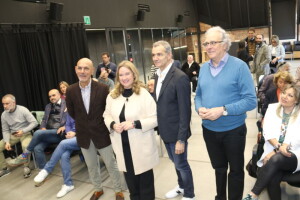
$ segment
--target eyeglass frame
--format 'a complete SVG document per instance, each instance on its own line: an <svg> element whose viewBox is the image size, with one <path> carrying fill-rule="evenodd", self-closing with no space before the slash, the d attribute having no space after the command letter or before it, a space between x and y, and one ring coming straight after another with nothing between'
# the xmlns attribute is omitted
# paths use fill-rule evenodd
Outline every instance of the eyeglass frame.
<svg viewBox="0 0 300 200"><path fill-rule="evenodd" d="M211 46L215 46L217 43L221 43L225 41L211 41L209 42L205 42L201 44L205 47L207 47L210 43Z"/></svg>

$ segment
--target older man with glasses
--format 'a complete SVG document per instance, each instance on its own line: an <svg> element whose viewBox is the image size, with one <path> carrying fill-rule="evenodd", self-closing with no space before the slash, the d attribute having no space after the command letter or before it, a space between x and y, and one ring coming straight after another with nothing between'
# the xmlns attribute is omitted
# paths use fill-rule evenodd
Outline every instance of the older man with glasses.
<svg viewBox="0 0 300 200"><path fill-rule="evenodd" d="M215 170L217 194L214 200L227 200L226 190L227 184L227 178L228 164L230 168L228 176L228 200L239 200L242 198L244 185L244 152L247 128L245 124L246 112L256 108L256 98L253 81L250 72L246 63L235 57L231 56L227 53L231 45L230 38L222 28L218 27L211 27L205 34L205 41L203 45L210 59L209 61L203 64L198 80L198 85L196 90L195 103L196 110L202 120L203 135L211 162L212 166Z"/></svg>

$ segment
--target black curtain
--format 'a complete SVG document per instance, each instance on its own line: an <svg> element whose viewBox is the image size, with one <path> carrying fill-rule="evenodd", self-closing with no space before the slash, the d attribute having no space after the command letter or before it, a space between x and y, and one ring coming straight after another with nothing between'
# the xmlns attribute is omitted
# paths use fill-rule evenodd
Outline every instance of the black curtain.
<svg viewBox="0 0 300 200"><path fill-rule="evenodd" d="M89 57L86 35L83 24L46 24L24 25L8 25L0 24L0 65L1 69L0 78L0 97L6 94L10 93L16 96L17 104L26 106L29 110L44 110L46 104L49 103L48 92L50 89L57 88L60 81L65 81L71 84L77 81L74 67L79 59L83 57Z"/></svg>

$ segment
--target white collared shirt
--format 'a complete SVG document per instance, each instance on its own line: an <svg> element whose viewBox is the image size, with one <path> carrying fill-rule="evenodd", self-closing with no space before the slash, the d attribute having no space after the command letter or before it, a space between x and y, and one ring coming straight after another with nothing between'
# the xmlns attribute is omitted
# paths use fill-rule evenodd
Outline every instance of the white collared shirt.
<svg viewBox="0 0 300 200"><path fill-rule="evenodd" d="M55 104L61 105L61 97L58 102Z"/></svg>
<svg viewBox="0 0 300 200"><path fill-rule="evenodd" d="M161 69L158 69L156 73L158 76L157 84L156 89L156 97L157 101L158 99L162 85L165 78L171 67L173 63L171 62L162 72Z"/></svg>
<svg viewBox="0 0 300 200"><path fill-rule="evenodd" d="M81 93L84 105L87 113L89 113L90 100L91 90L91 78L89 83L86 87L82 87L80 84L80 83L79 81L79 86L81 90Z"/></svg>

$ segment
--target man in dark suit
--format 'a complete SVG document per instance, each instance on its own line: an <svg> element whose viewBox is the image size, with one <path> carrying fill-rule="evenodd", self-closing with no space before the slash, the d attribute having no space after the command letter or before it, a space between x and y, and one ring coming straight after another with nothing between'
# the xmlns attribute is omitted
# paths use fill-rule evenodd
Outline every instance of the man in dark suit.
<svg viewBox="0 0 300 200"><path fill-rule="evenodd" d="M181 69L182 69L183 72L187 74L189 78L192 83L192 91L195 92L196 90L197 85L197 81L199 73L200 67L198 63L194 61L194 59L193 55L188 55L187 60L188 61L184 63Z"/></svg>
<svg viewBox="0 0 300 200"><path fill-rule="evenodd" d="M105 109L106 102L106 98L109 92L109 88L105 85L94 81L91 78L94 69L92 61L87 58L82 58L77 62L77 66L74 67L79 80L79 82L72 85L68 88L66 101L69 115L75 120L75 124L78 144L81 148L83 154L88 168L90 179L94 186L95 190L90 200L97 200L103 193L103 189L101 183L99 159L98 160L97 152L100 154L104 162L112 180L116 194L116 200L125 200L121 189L120 174L117 167L109 136L109 132L104 123L104 119L102 116Z"/></svg>
<svg viewBox="0 0 300 200"><path fill-rule="evenodd" d="M191 110L190 87L189 78L180 70L173 65L171 48L169 43L165 41L159 41L153 44L152 55L153 62L158 68L155 78L155 87L154 96L157 102L157 107L158 127L160 135L165 144L169 157L173 161L175 165L179 185L165 195L168 198L173 198L180 194L184 194L182 200L191 200L195 199L192 173L187 158L187 147L188 145L187 140L191 135L190 128Z"/></svg>

